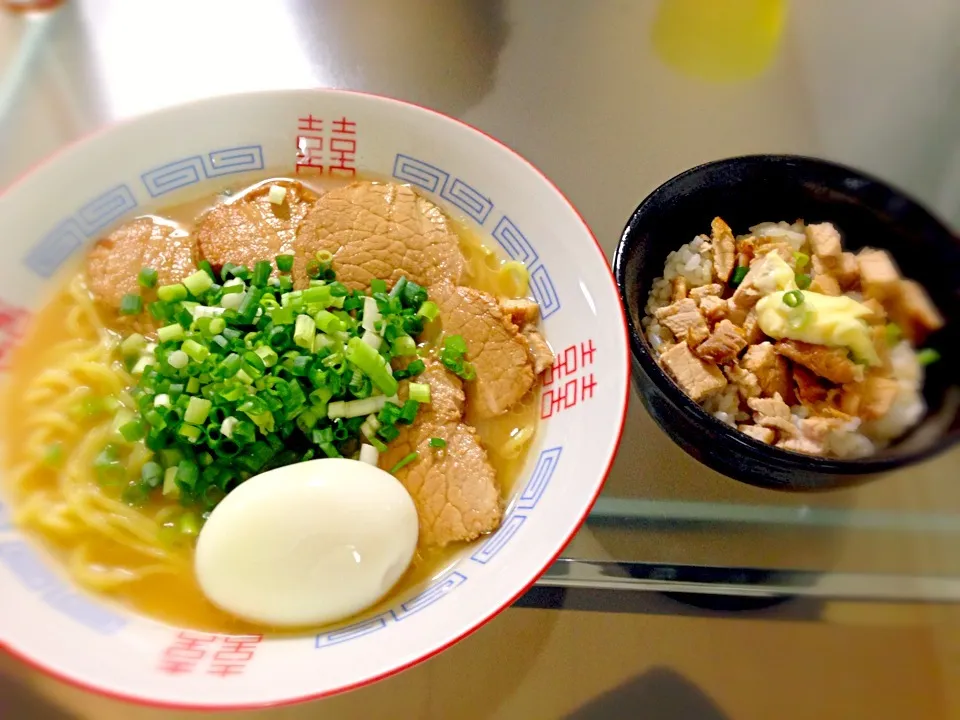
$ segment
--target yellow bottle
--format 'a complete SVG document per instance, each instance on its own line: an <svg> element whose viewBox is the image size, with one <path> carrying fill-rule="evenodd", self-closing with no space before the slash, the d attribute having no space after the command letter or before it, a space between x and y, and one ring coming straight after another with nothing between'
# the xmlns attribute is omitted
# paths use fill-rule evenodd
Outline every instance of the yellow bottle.
<svg viewBox="0 0 960 720"><path fill-rule="evenodd" d="M710 81L725 81L744 80L758 75L771 64L779 46L786 14L786 0L661 0L653 31L654 50L667 65L687 75Z"/></svg>

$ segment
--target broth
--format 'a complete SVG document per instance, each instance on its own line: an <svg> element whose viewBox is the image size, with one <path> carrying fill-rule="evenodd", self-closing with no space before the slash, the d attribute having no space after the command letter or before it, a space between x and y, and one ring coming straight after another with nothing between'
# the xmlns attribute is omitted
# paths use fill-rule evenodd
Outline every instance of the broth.
<svg viewBox="0 0 960 720"><path fill-rule="evenodd" d="M77 302L70 290L61 289L37 314L24 341L12 354L2 418L6 450L4 462L9 472L29 460L32 428L22 420L20 409L30 405L29 392L32 381L64 351L65 319ZM271 629L242 621L212 605L200 591L192 567L193 544L181 544L172 548L179 562L176 573L150 574L110 589L110 596L151 617L178 626L219 633L256 633ZM512 411L493 420L477 421L468 414L466 421L475 426L495 470L503 499L509 496L525 461L532 436L521 444L516 439L522 428L537 428L538 392L536 388ZM143 557L92 528L83 526L72 529L67 537L30 528L51 551L66 562L71 548L86 547L86 561L107 568L142 566ZM463 284L501 296L520 297L514 274L502 271L502 262L472 229L452 218L468 265ZM419 550L406 574L380 604L381 608L399 593L406 592L443 573L456 559L463 543L441 549ZM157 215L190 230L197 215L217 202L227 202L267 181L263 179L251 185L235 186L213 196L209 193L157 211ZM44 493L57 486L60 468L51 468L33 474L21 487L17 503L26 503L34 493ZM64 429L63 445L77 441L103 424L102 416L71 418L69 429ZM141 509L149 517L162 516L169 508L180 504L160 497ZM75 267L57 283L62 289L79 273ZM99 486L98 492L118 501L120 493ZM109 327L116 319L101 317Z"/></svg>

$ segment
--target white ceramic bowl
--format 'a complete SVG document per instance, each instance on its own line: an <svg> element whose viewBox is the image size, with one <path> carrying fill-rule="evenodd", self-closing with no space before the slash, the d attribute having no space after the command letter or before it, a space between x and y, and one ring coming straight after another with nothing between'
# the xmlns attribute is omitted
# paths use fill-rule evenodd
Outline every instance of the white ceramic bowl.
<svg viewBox="0 0 960 720"><path fill-rule="evenodd" d="M452 214L474 225L493 249L527 264L543 312L545 333L559 357L553 379L544 389L539 432L499 531L465 548L452 568L400 598L390 610L308 636L248 638L211 635L159 623L75 588L37 545L11 525L9 508L0 501L0 645L44 671L91 690L142 703L171 707L232 709L285 703L320 697L367 684L426 659L472 632L514 601L548 567L579 528L600 490L618 445L626 410L629 368L624 316L607 261L586 224L557 188L531 164L485 133L436 112L386 98L340 91L306 90L249 94L210 99L158 112L111 128L70 147L25 176L0 197L0 358L49 294L57 274L112 225L185 196L196 195L273 170L291 172L296 162L324 165L324 174L357 170L414 184Z"/></svg>

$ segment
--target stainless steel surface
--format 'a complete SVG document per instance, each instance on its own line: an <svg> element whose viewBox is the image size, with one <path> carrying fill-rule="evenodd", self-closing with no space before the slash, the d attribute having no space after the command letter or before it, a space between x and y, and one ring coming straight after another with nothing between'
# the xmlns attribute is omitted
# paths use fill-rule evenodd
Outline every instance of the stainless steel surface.
<svg viewBox="0 0 960 720"><path fill-rule="evenodd" d="M773 37L773 56L759 71L717 83L680 70L665 60L662 19L674 0L426 0L388 1L230 0L74 0L52 14L0 15L0 187L34 163L85 133L144 112L211 95L266 88L329 86L383 93L427 105L477 125L517 149L551 176L580 209L610 256L630 210L655 186L685 168L710 159L753 152L791 152L823 156L863 168L910 190L957 228L960 222L960 5L953 0L802 0L791 4L781 33L754 28L752 37L668 37L685 49L707 48L719 68L725 54L765 36ZM565 557L600 563L628 562L723 569L753 568L807 573L827 595L867 597L881 577L893 577L887 596L959 600L960 556L953 551L960 528L960 452L857 489L820 495L785 495L737 484L698 465L670 442L633 398L622 446L601 502L588 525L567 548ZM702 590L742 592L718 575L698 583ZM575 576L578 584L608 584L588 563ZM671 583L627 578L617 580L624 586L663 589ZM778 8L780 0L756 0L755 7ZM543 583L574 582L551 572Z"/></svg>

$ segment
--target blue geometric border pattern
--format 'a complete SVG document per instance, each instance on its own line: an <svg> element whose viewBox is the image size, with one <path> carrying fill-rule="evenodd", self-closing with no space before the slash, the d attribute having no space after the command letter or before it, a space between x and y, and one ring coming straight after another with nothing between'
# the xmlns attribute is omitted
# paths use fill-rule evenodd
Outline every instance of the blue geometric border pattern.
<svg viewBox="0 0 960 720"><path fill-rule="evenodd" d="M519 498L517 504L518 509L530 510L534 508L546 489L559 461L563 447L556 447L541 452L530 478Z"/></svg>
<svg viewBox="0 0 960 720"><path fill-rule="evenodd" d="M537 263L539 256L523 234L507 216L503 216L498 223L493 231L493 236L511 259L532 267Z"/></svg>
<svg viewBox="0 0 960 720"><path fill-rule="evenodd" d="M86 236L77 220L71 217L59 224L28 252L24 259L24 263L39 276L46 278L54 274L59 267L67 260L74 251L83 246Z"/></svg>
<svg viewBox="0 0 960 720"><path fill-rule="evenodd" d="M560 309L561 305L556 290L546 269L542 264L530 270L530 282L531 290L541 309L541 316L544 320Z"/></svg>
<svg viewBox="0 0 960 720"><path fill-rule="evenodd" d="M316 635L315 647L319 649L343 643L373 633L386 627L389 614L383 614L328 633Z"/></svg>
<svg viewBox="0 0 960 720"><path fill-rule="evenodd" d="M77 213L77 218L87 236L95 234L121 217L131 210L137 207L137 203L129 187L124 184L107 191L97 198L84 205Z"/></svg>
<svg viewBox="0 0 960 720"><path fill-rule="evenodd" d="M122 184L108 190L85 204L73 215L62 221L42 238L26 255L23 261L28 268L38 275L45 278L50 277L76 250L84 245L87 239L137 207L138 203L128 185Z"/></svg>
<svg viewBox="0 0 960 720"><path fill-rule="evenodd" d="M414 184L447 200L463 211L479 224L483 225L494 206L491 200L465 182L456 177L451 184L449 173L433 165L407 155L397 154L394 161L393 177Z"/></svg>
<svg viewBox="0 0 960 720"><path fill-rule="evenodd" d="M467 577L459 571L451 571L421 593L401 605L399 611L390 611L331 632L318 634L315 639L315 649L321 649L353 640L376 632L388 626L388 624L402 621L445 597L466 581Z"/></svg>
<svg viewBox="0 0 960 720"><path fill-rule="evenodd" d="M452 203L481 225L485 224L494 207L493 201L481 192L458 178L450 182L451 174L436 166L408 155L398 153L395 157L393 176L398 179L418 186ZM523 263L530 274L532 293L540 305L542 319L546 320L561 308L561 303L555 286L546 268L540 261L539 254L523 233L508 216L502 215L496 224L492 233L494 238L511 259Z"/></svg>
<svg viewBox="0 0 960 720"><path fill-rule="evenodd" d="M559 459L562 453L562 446L542 450L530 478L521 493L515 506L507 516L499 529L483 543L479 549L471 556L472 560L480 564L486 564L507 545L527 519L527 515L519 512L532 510L543 495L559 463Z"/></svg>
<svg viewBox="0 0 960 720"><path fill-rule="evenodd" d="M441 196L462 210L479 224L483 225L493 208L493 203L476 190L459 179L454 179L453 183L443 189Z"/></svg>
<svg viewBox="0 0 960 720"><path fill-rule="evenodd" d="M203 156L197 155L181 159L152 169L142 174L141 179L151 197L156 197L194 184L205 178L213 178L234 173L262 170L264 166L263 152L261 145L251 145L217 150Z"/></svg>
<svg viewBox="0 0 960 720"><path fill-rule="evenodd" d="M459 572L453 571L426 590L400 606L400 611L390 611L398 623L441 599L467 580L466 576Z"/></svg>
<svg viewBox="0 0 960 720"><path fill-rule="evenodd" d="M108 190L86 203L72 215L64 219L42 238L23 258L24 264L37 275L46 279L54 274L74 252L85 244L86 239L94 236L139 206L134 194L128 185L122 184ZM234 173L263 170L265 166L262 145L247 145L222 149L181 159L150 170L140 176L147 193L154 198L177 189L192 185L206 178L214 178Z"/></svg>
<svg viewBox="0 0 960 720"><path fill-rule="evenodd" d="M445 187L449 178L449 174L430 164L407 155L397 154L394 162L393 176L401 180L412 183L432 193L440 194Z"/></svg>
<svg viewBox="0 0 960 720"><path fill-rule="evenodd" d="M0 543L0 563L6 566L21 582L26 588L40 595L42 601L69 618L102 635L112 635L126 626L127 620L92 602L80 594L76 593L45 566L24 541L12 541Z"/></svg>
<svg viewBox="0 0 960 720"><path fill-rule="evenodd" d="M481 564L486 564L510 541L526 520L526 516L511 512L498 529L470 558Z"/></svg>

